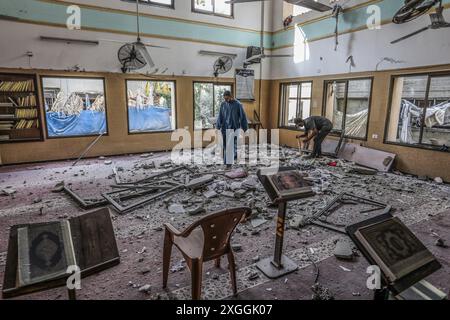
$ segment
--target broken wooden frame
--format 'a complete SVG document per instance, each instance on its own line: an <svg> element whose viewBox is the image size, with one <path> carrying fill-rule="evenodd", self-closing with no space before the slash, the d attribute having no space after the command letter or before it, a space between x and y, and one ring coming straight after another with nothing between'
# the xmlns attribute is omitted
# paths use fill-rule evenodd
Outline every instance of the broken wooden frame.
<svg viewBox="0 0 450 320"><path fill-rule="evenodd" d="M112 205L119 213L124 213L134 209L164 196L179 189L184 188L184 184L171 181L156 181L148 182L151 180L169 175L179 171L185 170L192 172L190 168L183 166L174 168L161 172L157 173L133 183L122 183L111 187L119 189L114 191L103 193L102 195L108 203ZM146 195L152 193L156 193L127 206L120 203L120 201L134 198ZM127 194L121 194L127 191ZM164 184L158 184L158 182L162 183ZM136 191L140 189L142 191Z"/></svg>
<svg viewBox="0 0 450 320"><path fill-rule="evenodd" d="M324 208L312 216L311 218L307 219L308 223L321 227L337 232L344 234L347 234L345 228L340 226L320 220L321 217L325 216L329 216L344 204L365 204L372 205L373 207L362 211L359 213L365 213L383 209L382 215L390 212L393 208L389 205L370 199L350 194L345 192L340 194L336 197Z"/></svg>

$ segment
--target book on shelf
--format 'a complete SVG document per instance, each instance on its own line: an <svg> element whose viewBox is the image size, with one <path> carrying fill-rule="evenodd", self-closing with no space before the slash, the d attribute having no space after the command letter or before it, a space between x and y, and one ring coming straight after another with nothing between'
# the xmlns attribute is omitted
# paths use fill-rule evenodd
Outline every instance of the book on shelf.
<svg viewBox="0 0 450 320"><path fill-rule="evenodd" d="M21 108L17 108L19 109L16 109L15 117L20 118L36 118L37 116L37 109Z"/></svg>
<svg viewBox="0 0 450 320"><path fill-rule="evenodd" d="M13 107L14 105L10 102L0 102L0 106L3 107Z"/></svg>
<svg viewBox="0 0 450 320"><path fill-rule="evenodd" d="M16 124L14 128L17 129L29 129L35 127L37 127L37 123L35 120L31 120L21 119Z"/></svg>
<svg viewBox="0 0 450 320"><path fill-rule="evenodd" d="M4 119L8 119L13 118L16 116L13 114L0 114L0 120Z"/></svg>
<svg viewBox="0 0 450 320"><path fill-rule="evenodd" d="M24 80L22 81L4 81L0 82L0 91L3 92L21 92L34 91L34 81L32 80Z"/></svg>
<svg viewBox="0 0 450 320"><path fill-rule="evenodd" d="M355 237L380 268L390 282L392 283L413 272L435 260L435 258L432 254L414 234L397 218L392 218L362 226L354 232Z"/></svg>
<svg viewBox="0 0 450 320"><path fill-rule="evenodd" d="M53 222L49 223L30 225L17 229L18 259L18 281L20 286L25 286L61 277L67 275L67 268L72 265L76 265L76 257L72 237L70 224L68 220L65 221Z"/></svg>

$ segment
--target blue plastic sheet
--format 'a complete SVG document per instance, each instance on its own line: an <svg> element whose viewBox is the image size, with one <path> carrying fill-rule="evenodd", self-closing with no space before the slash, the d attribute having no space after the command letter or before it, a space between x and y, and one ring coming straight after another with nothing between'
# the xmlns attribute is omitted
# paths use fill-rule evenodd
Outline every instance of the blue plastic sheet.
<svg viewBox="0 0 450 320"><path fill-rule="evenodd" d="M92 135L97 135L102 133L106 133L106 116L105 112L100 112L87 110L83 110L79 115L66 115L54 112L47 112L46 117L48 132L49 137L75 136Z"/></svg>
<svg viewBox="0 0 450 320"><path fill-rule="evenodd" d="M171 109L164 107L156 107L152 106L150 107L142 108L138 108L130 107L128 110L129 124L129 128L130 132L137 132L160 131L168 131L172 130L171 115Z"/></svg>

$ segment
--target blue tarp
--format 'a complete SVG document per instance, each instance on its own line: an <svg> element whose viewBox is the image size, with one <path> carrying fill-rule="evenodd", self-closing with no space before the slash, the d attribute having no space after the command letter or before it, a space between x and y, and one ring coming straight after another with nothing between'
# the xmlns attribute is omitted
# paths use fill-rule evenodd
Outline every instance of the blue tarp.
<svg viewBox="0 0 450 320"><path fill-rule="evenodd" d="M171 115L171 109L163 107L155 107L147 107L142 109L131 107L128 110L129 124L129 128L130 132L162 131L167 131L172 130Z"/></svg>
<svg viewBox="0 0 450 320"><path fill-rule="evenodd" d="M74 115L66 116L66 115L54 112L47 112L46 117L49 137L72 136L93 135L97 135L101 133L106 133L106 117L105 112L96 112L87 110L83 110L79 115Z"/></svg>

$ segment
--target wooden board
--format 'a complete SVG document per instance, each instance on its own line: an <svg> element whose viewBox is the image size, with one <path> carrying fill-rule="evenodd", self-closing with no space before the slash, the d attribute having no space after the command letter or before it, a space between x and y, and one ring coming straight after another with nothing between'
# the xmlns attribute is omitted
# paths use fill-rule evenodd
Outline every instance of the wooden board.
<svg viewBox="0 0 450 320"><path fill-rule="evenodd" d="M82 278L104 270L120 263L120 259L115 237L109 208L102 208L77 217L69 219L76 256L77 262L81 270L81 276ZM18 225L11 227L10 232L3 288L3 298L9 298L40 291L46 290L65 285L67 276L23 287L18 287L17 274L18 251L17 240L17 230L27 225Z"/></svg>

